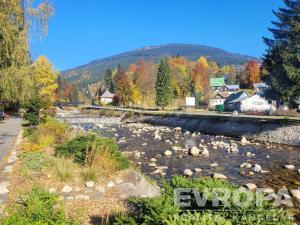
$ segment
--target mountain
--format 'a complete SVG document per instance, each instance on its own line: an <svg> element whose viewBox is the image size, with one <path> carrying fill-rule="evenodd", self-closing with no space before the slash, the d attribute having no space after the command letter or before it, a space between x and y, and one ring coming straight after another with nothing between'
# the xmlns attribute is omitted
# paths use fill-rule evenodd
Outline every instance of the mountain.
<svg viewBox="0 0 300 225"><path fill-rule="evenodd" d="M229 52L222 49L200 45L184 44L166 44L168 45L153 46L149 46L112 56L96 60L89 63L85 65L64 71L62 74L64 78L70 81L86 80L86 82L91 83L101 80L104 76L105 70L109 68L115 68L119 63L123 66L126 67L130 64L134 63L141 60L145 60L154 62L158 62L162 57L174 56L179 55L185 57L190 60L197 60L201 56L205 56L210 61L214 61L222 65L227 65L231 64L236 65L240 65L249 60L259 60L253 57Z"/></svg>

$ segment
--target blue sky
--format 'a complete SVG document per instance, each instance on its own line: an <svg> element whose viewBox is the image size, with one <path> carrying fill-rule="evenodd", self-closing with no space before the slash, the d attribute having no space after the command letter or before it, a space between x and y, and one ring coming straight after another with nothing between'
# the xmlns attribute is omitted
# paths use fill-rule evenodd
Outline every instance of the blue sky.
<svg viewBox="0 0 300 225"><path fill-rule="evenodd" d="M73 0L52 0L56 9L55 14L50 23L48 37L42 40L31 40L31 53L34 58L42 54L47 56L55 65L58 69L63 70L85 64L92 60L145 46L172 43L184 43L199 44L222 48L229 51L253 56L261 57L266 48L262 41L262 36L271 36L267 29L271 24L271 20L275 19L272 10L282 6L281 0L165 0L87 0L83 1Z"/></svg>

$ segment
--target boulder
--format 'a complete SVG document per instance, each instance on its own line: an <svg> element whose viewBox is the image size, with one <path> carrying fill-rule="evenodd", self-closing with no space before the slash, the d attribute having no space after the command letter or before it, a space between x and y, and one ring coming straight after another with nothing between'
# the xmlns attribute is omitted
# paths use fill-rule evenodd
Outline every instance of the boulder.
<svg viewBox="0 0 300 225"><path fill-rule="evenodd" d="M262 167L258 164L255 164L252 168L251 170L256 173L260 173L262 171Z"/></svg>
<svg viewBox="0 0 300 225"><path fill-rule="evenodd" d="M194 156L199 156L200 152L200 148L199 150L198 148L194 146L189 150L189 154L193 155Z"/></svg>
<svg viewBox="0 0 300 225"><path fill-rule="evenodd" d="M212 167L217 167L218 165L218 163L213 163L209 165Z"/></svg>
<svg viewBox="0 0 300 225"><path fill-rule="evenodd" d="M242 137L241 142L242 145L245 145L251 143L245 138L247 137Z"/></svg>
<svg viewBox="0 0 300 225"><path fill-rule="evenodd" d="M53 194L54 193L56 192L56 189L54 188L49 188L48 192Z"/></svg>
<svg viewBox="0 0 300 225"><path fill-rule="evenodd" d="M212 177L216 179L227 179L227 176L224 175L219 173L214 173Z"/></svg>
<svg viewBox="0 0 300 225"><path fill-rule="evenodd" d="M201 152L201 156L208 157L209 157L209 152L207 148L203 148L203 151Z"/></svg>
<svg viewBox="0 0 300 225"><path fill-rule="evenodd" d="M200 168L196 168L193 170L197 173L203 172L202 171L202 169Z"/></svg>
<svg viewBox="0 0 300 225"><path fill-rule="evenodd" d="M89 188L93 188L95 184L94 185L94 181L87 181L85 184L86 187Z"/></svg>
<svg viewBox="0 0 300 225"><path fill-rule="evenodd" d="M115 185L116 184L112 181L110 181L107 183L107 187L110 188L114 187Z"/></svg>
<svg viewBox="0 0 300 225"><path fill-rule="evenodd" d="M252 164L245 162L246 163L242 163L240 166L240 168L244 168L249 169L252 167Z"/></svg>
<svg viewBox="0 0 300 225"><path fill-rule="evenodd" d="M184 175L190 177L194 174L193 173L190 169L185 169L184 171Z"/></svg>
<svg viewBox="0 0 300 225"><path fill-rule="evenodd" d="M252 183L248 183L243 186L245 187L249 190L251 191L255 191L257 188L258 187L254 184Z"/></svg>
<svg viewBox="0 0 300 225"><path fill-rule="evenodd" d="M292 190L290 191L292 196L298 200L299 202L300 200L300 190L299 189L297 190Z"/></svg>
<svg viewBox="0 0 300 225"><path fill-rule="evenodd" d="M68 193L72 192L73 188L71 186L67 185L65 185L61 191L63 193Z"/></svg>
<svg viewBox="0 0 300 225"><path fill-rule="evenodd" d="M284 168L290 170L295 170L295 166L293 165L285 165Z"/></svg>
<svg viewBox="0 0 300 225"><path fill-rule="evenodd" d="M156 167L157 166L156 163L151 163L147 166L152 167Z"/></svg>
<svg viewBox="0 0 300 225"><path fill-rule="evenodd" d="M180 127L175 127L173 130L174 131L179 132L183 129Z"/></svg>
<svg viewBox="0 0 300 225"><path fill-rule="evenodd" d="M166 150L164 153L165 156L172 156L172 152L170 150Z"/></svg>

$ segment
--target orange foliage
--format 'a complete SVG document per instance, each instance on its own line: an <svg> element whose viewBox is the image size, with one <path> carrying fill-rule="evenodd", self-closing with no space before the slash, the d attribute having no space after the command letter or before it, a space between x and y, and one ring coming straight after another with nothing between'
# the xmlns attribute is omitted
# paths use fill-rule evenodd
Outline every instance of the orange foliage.
<svg viewBox="0 0 300 225"><path fill-rule="evenodd" d="M242 73L240 83L241 81L241 84L248 88L253 88L253 84L261 82L260 72L260 68L257 62L253 60L252 60L248 62L247 63Z"/></svg>

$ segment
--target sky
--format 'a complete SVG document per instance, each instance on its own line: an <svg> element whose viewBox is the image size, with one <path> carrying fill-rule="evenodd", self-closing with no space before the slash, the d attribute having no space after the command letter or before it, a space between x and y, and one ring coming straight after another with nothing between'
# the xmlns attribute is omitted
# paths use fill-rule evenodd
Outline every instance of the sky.
<svg viewBox="0 0 300 225"><path fill-rule="evenodd" d="M31 54L34 59L39 55L46 55L57 69L61 71L88 63L93 60L146 46L174 43L198 44L221 48L233 52L258 57L262 56L266 48L262 40L263 36L271 37L268 27L272 27L271 22L275 17L272 13L272 9L276 10L283 5L281 0L87 0L83 1L75 0L52 0L55 7L55 15L51 18L48 36L42 40L34 37L31 41Z"/></svg>

